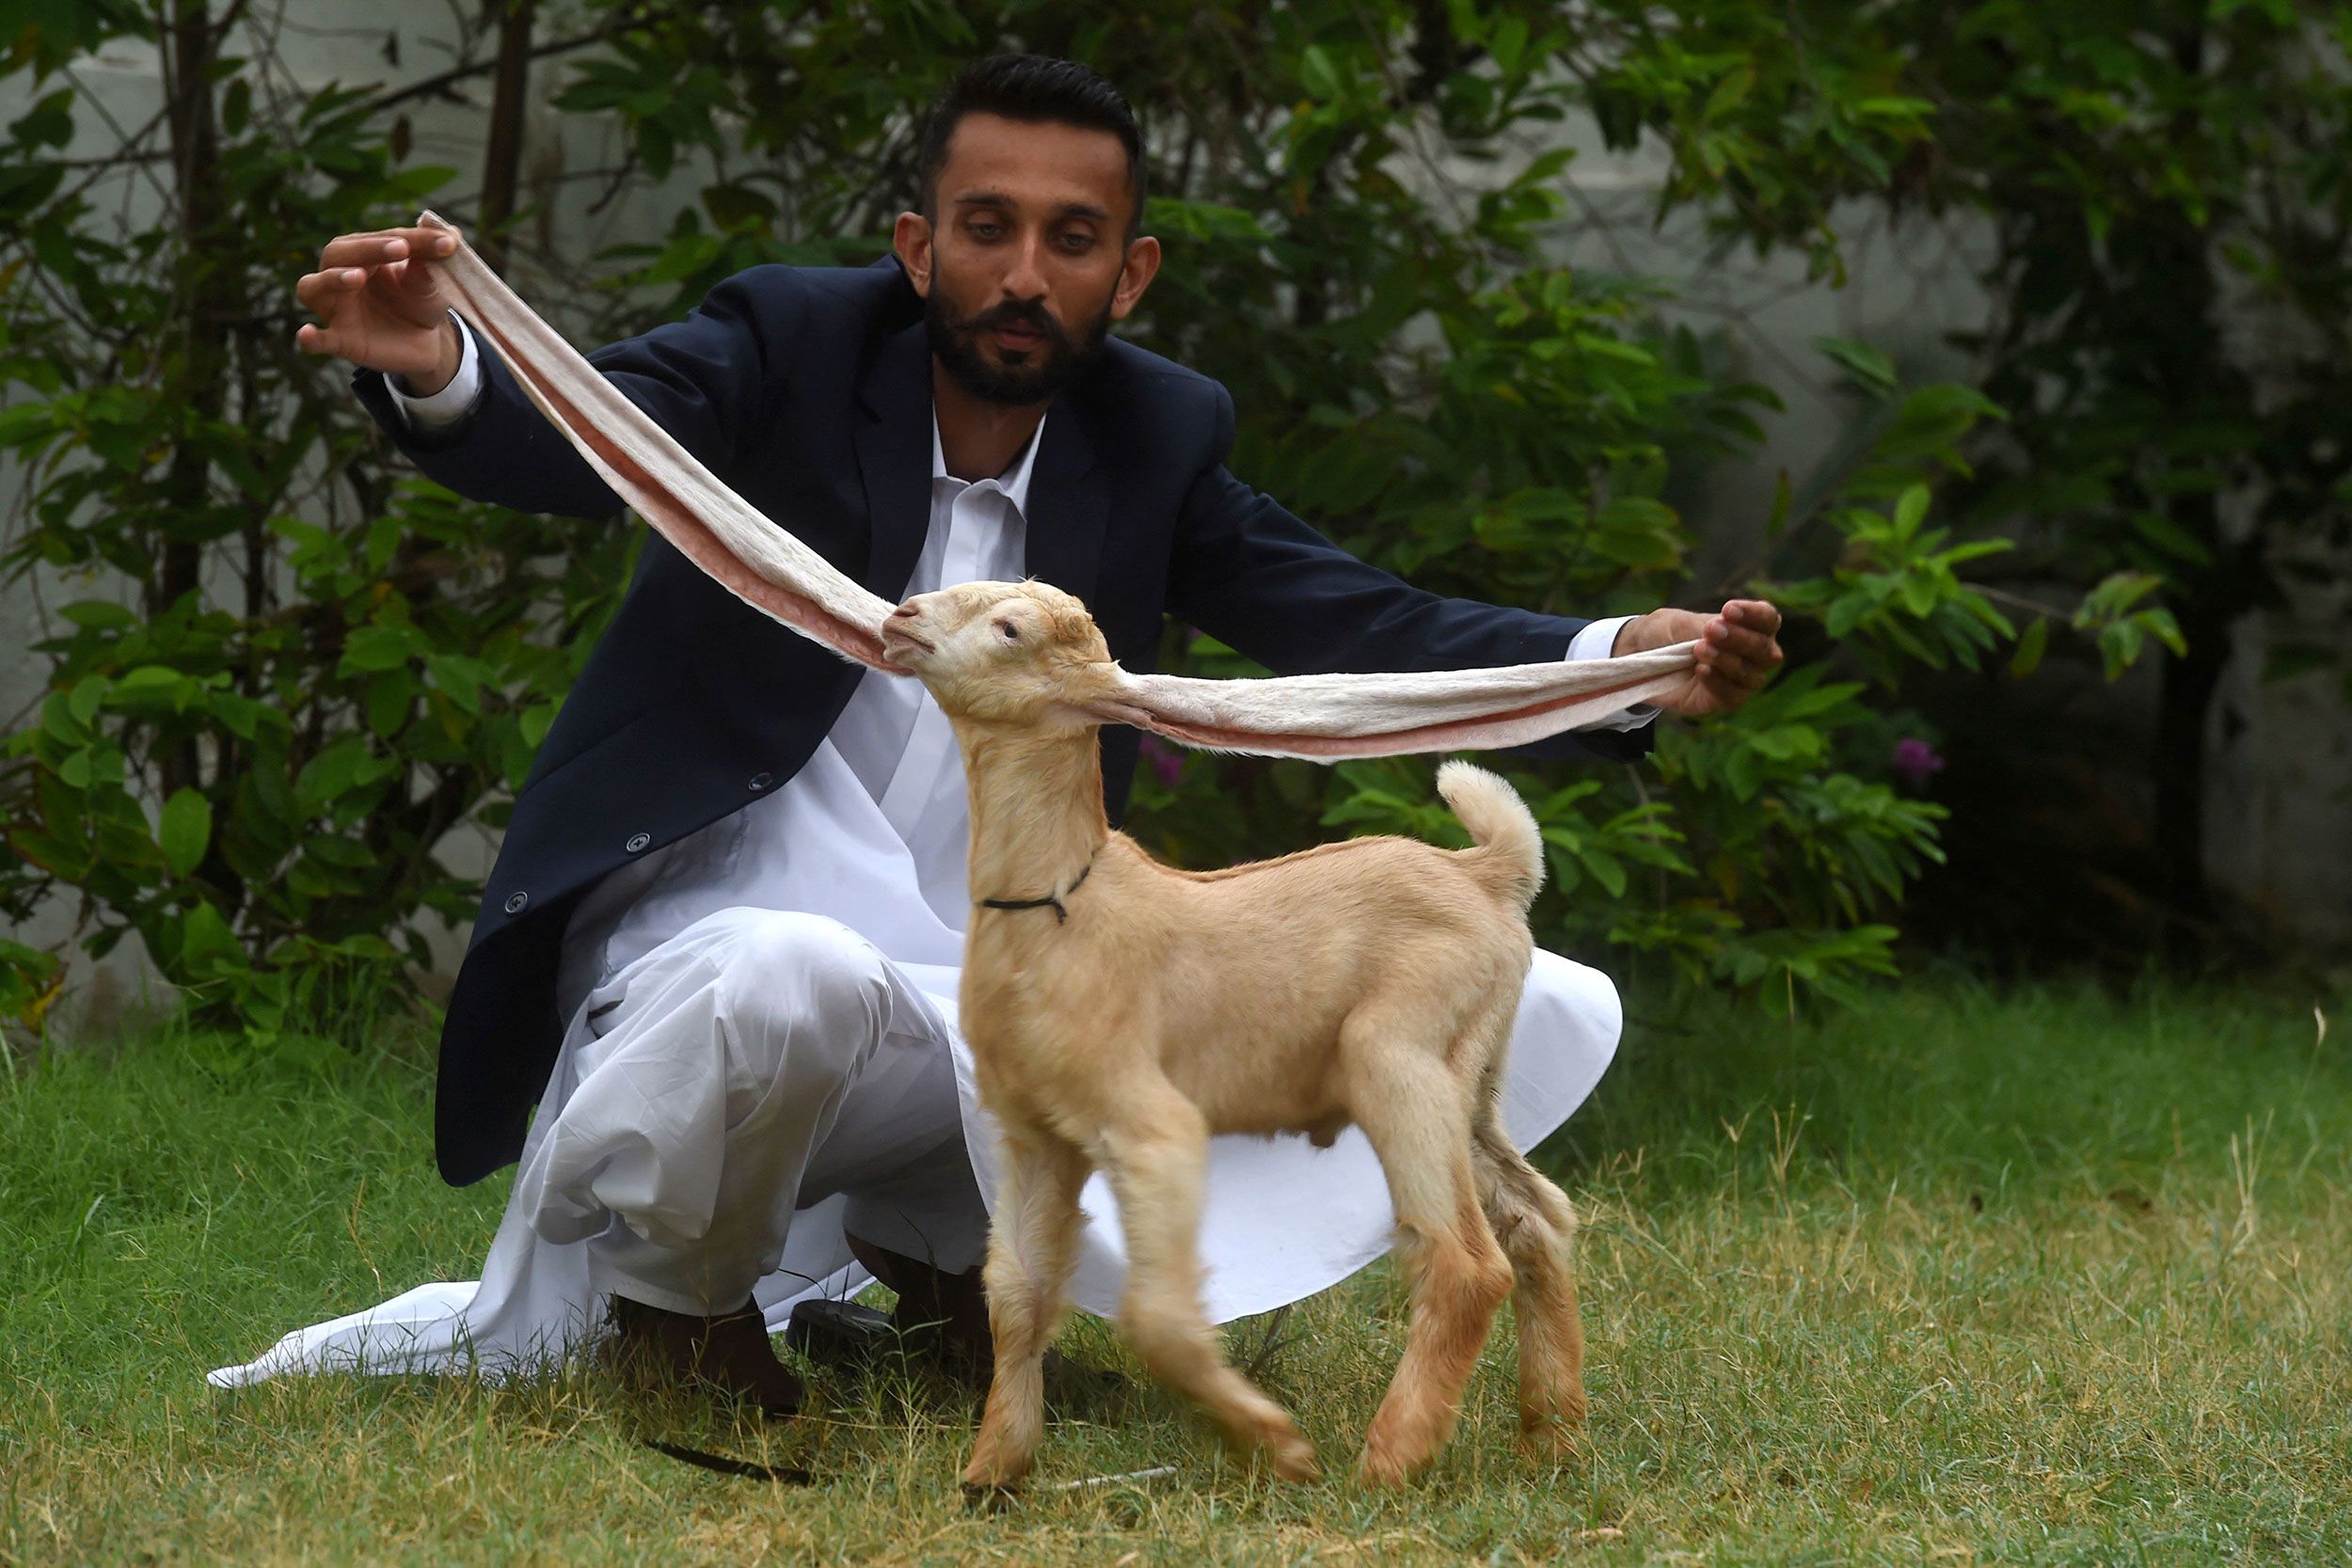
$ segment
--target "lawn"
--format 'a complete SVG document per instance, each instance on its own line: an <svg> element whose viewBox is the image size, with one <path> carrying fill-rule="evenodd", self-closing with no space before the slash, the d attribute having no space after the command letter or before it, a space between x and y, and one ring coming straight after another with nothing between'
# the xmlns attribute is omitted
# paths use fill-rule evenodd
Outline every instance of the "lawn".
<svg viewBox="0 0 2352 1568"><path fill-rule="evenodd" d="M1454 1441L1432 1476L1401 1495L1265 1482L1222 1461L1202 1424L1152 1388L1065 1400L1027 1502L999 1516L967 1514L954 1482L973 1414L946 1386L903 1371L824 1382L817 1415L773 1432L690 1400L650 1406L590 1377L505 1390L425 1379L322 1379L217 1394L201 1371L255 1354L280 1332L437 1277L470 1275L503 1199L504 1179L451 1192L430 1171L424 1042L250 1059L218 1041L170 1036L24 1065L0 1079L0 1561L145 1561L1275 1563L1734 1561L2346 1561L2352 1542L2352 1035L2339 995L2153 989L2125 1001L2070 988L1994 995L1957 979L1892 990L1857 1012L1796 1021L1710 1003L1638 1004L1613 1076L1545 1157L1579 1203L1593 1418L1586 1453L1559 1470L1526 1470L1514 1452L1506 1309ZM1263 1374L1332 1460L1350 1456L1402 1343L1397 1287L1381 1268L1293 1312ZM646 1449L649 1435L814 1470L807 1488L710 1475ZM1064 1342L1080 1363L1133 1370L1104 1325L1082 1320ZM1057 1486L1168 1465L1173 1478ZM1259 1350L1265 1325L1242 1323L1232 1341Z"/></svg>

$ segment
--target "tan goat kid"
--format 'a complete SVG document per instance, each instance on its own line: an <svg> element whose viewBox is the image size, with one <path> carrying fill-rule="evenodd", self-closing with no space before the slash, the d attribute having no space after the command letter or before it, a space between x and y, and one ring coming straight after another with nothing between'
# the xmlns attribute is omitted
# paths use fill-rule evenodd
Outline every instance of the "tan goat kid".
<svg viewBox="0 0 2352 1568"><path fill-rule="evenodd" d="M1407 1347L1359 1460L1365 1478L1394 1483L1426 1464L1448 1436L1496 1307L1517 1285L1521 1427L1547 1452L1585 1415L1568 1199L1521 1158L1500 1123L1496 1089L1533 946L1524 917L1543 876L1538 829L1515 792L1492 774L1458 762L1441 768L1438 784L1478 845L1457 853L1396 837L1360 839L1229 870L1197 874L1166 867L1106 824L1097 748L1098 711L1120 697L1104 641L1080 601L1045 584L972 583L912 598L883 624L886 654L923 680L955 725L970 795L972 912L960 1006L983 1102L1003 1128L1006 1150L985 1274L996 1367L966 1485L1003 1488L1027 1471L1043 1431L1041 1357L1062 1317L1087 1176L1103 1168L1117 1197L1131 1266L1120 1324L1155 1376L1205 1406L1234 1441L1292 1480L1315 1474L1314 1451L1285 1412L1226 1363L1200 1307L1196 1242L1210 1134L1306 1132L1325 1145L1350 1122L1362 1128L1380 1157L1391 1191L1412 1301Z"/></svg>

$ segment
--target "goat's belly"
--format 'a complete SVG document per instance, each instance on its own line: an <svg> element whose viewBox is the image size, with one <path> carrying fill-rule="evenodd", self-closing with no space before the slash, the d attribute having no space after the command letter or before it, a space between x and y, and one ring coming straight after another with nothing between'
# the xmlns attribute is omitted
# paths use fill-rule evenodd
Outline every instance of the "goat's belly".
<svg viewBox="0 0 2352 1568"><path fill-rule="evenodd" d="M1164 1044L1160 1066L1168 1077L1199 1108L1213 1132L1263 1133L1314 1132L1326 1143L1351 1120L1340 1096L1335 1070L1338 1059L1335 1030L1330 1039L1293 1038L1275 1044L1244 1033L1168 1038Z"/></svg>

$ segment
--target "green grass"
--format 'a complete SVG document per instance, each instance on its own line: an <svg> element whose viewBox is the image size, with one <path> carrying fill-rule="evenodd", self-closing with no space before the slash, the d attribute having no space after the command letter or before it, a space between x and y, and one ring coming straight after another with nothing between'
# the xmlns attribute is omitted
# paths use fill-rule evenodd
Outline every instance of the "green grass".
<svg viewBox="0 0 2352 1568"><path fill-rule="evenodd" d="M1550 1157L1587 1219L1581 1255L1594 1413L1586 1455L1557 1471L1529 1472L1514 1452L1506 1313L1472 1388L1462 1429L1432 1477L1402 1496L1271 1484L1222 1462L1200 1423L1153 1389L1065 1403L1041 1458L1041 1485L1172 1463L1176 1479L1033 1496L1005 1516L967 1515L954 1487L972 1413L940 1386L903 1376L826 1383L818 1415L772 1433L691 1401L650 1407L588 1377L505 1391L426 1379L293 1381L224 1395L200 1383L205 1368L256 1354L283 1330L475 1267L503 1197L503 1180L452 1193L429 1170L424 1053L254 1063L184 1037L49 1060L0 1088L0 1560L1263 1563L1736 1561L2344 1561L2352 1546L2352 1060L2343 1029L2321 1042L2309 998L2160 991L2126 1003L2065 990L1997 997L1952 983L1890 993L1861 1012L1814 1022L1706 1007L1637 1016L1612 1078ZM1299 1308L1265 1375L1333 1461L1348 1460L1401 1345L1395 1284L1381 1269ZM640 1448L648 1433L815 1469L810 1489L710 1476ZM1064 1343L1081 1362L1130 1367L1104 1326L1082 1321Z"/></svg>

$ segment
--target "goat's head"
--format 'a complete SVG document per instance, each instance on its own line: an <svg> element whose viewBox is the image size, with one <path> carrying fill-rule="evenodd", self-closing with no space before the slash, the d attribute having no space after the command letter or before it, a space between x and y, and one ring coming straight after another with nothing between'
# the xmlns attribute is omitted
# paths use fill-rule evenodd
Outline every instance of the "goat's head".
<svg viewBox="0 0 2352 1568"><path fill-rule="evenodd" d="M1077 729L1102 721L1090 708L1112 691L1119 677L1104 639L1081 601L1057 588L1034 580L1021 583L974 582L916 595L898 607L882 623L882 645L892 662L920 677L945 711L976 720L1039 730Z"/></svg>

